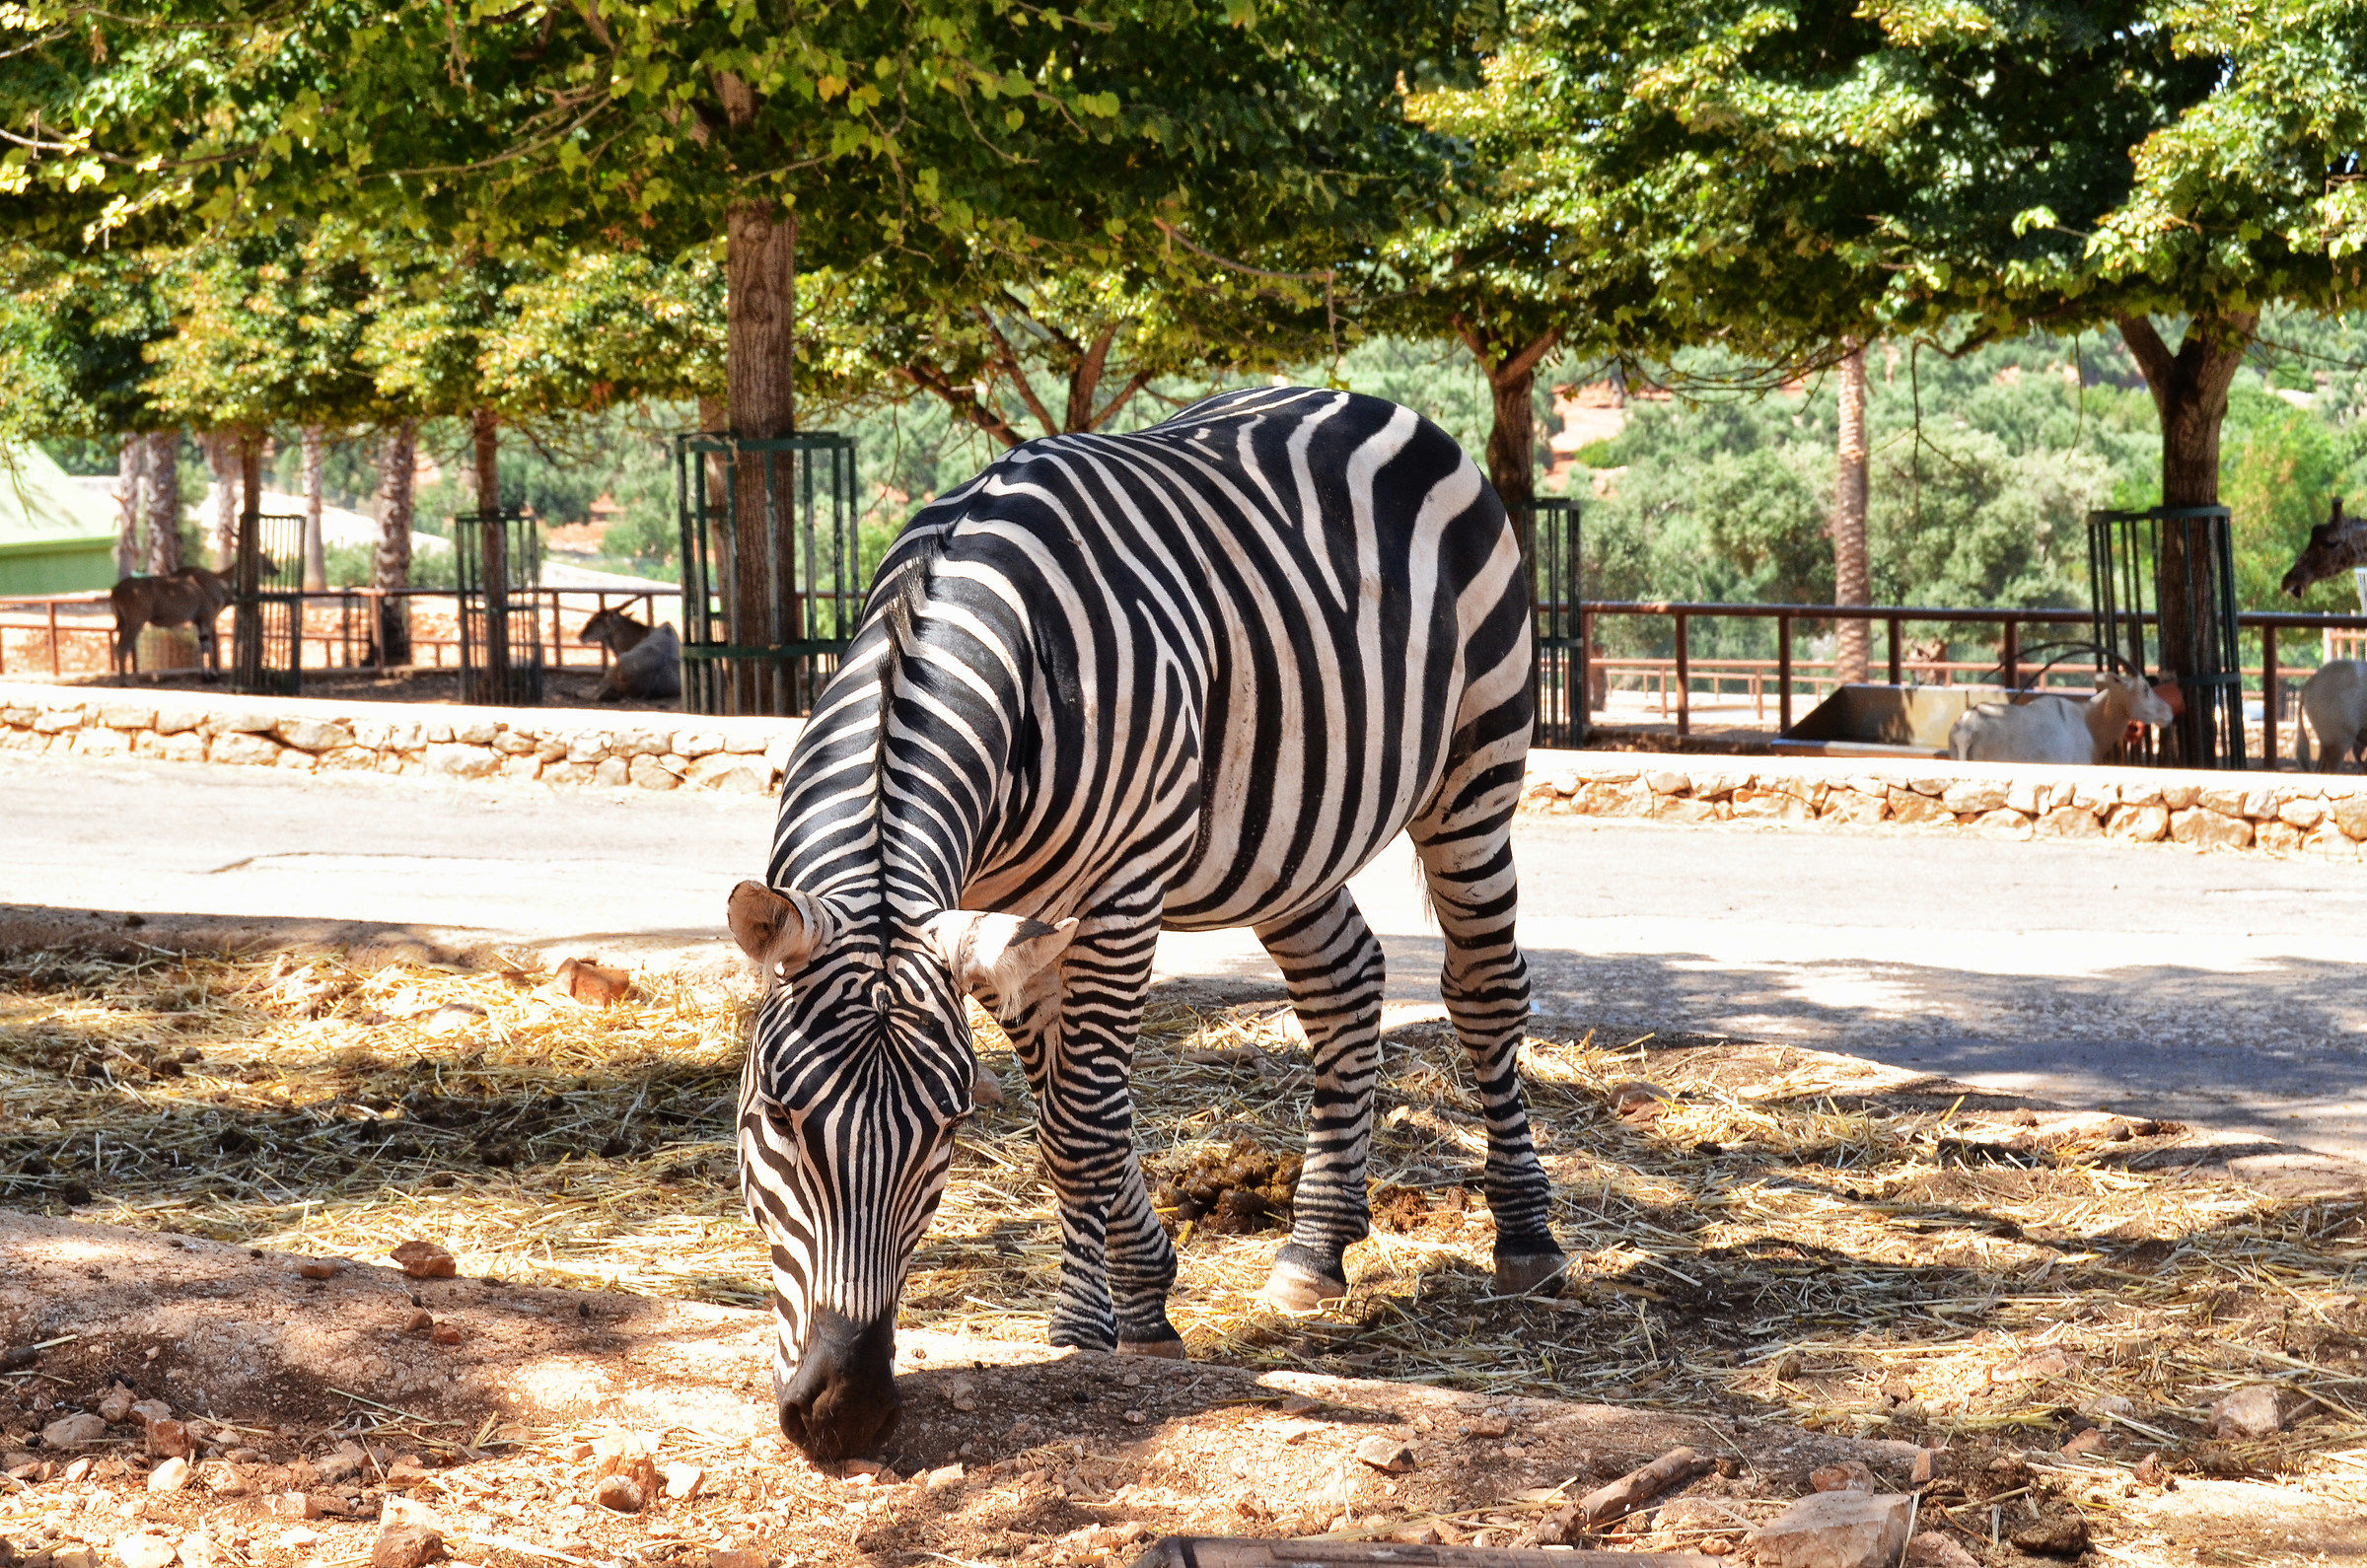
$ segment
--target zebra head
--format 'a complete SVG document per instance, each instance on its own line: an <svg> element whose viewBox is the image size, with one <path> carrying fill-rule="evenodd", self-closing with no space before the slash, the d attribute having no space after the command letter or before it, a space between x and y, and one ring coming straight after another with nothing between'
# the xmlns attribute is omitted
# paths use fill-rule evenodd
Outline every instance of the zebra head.
<svg viewBox="0 0 2367 1568"><path fill-rule="evenodd" d="M816 1461L829 1461L878 1451L901 1414L893 1375L896 1308L914 1250L945 1190L958 1127L972 1111L976 1063L964 997L973 993L1011 1022L1058 1005L1058 964L1078 922L1050 925L1007 915L953 910L892 924L886 942L823 898L743 881L729 898L729 927L766 978L741 1090L738 1129L744 1198L769 1246L776 1322L774 1389L782 1432Z"/></svg>

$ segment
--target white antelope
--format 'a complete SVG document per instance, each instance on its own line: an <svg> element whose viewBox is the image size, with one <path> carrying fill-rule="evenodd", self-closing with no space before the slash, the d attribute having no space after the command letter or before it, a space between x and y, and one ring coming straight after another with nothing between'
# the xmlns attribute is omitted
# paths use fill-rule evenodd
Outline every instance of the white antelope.
<svg viewBox="0 0 2367 1568"><path fill-rule="evenodd" d="M2102 677L2098 691L2085 701L2045 694L2024 704L1983 703L1967 712L1950 731L1950 756L1960 760L2039 762L2092 764L2111 754L2122 740L2131 721L2154 726L2168 724L2175 714L2142 675L2117 675Z"/></svg>

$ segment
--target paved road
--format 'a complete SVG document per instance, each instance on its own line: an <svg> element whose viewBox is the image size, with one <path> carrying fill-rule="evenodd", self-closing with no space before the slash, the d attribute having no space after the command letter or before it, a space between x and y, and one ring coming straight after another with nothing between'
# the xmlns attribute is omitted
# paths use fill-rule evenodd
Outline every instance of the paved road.
<svg viewBox="0 0 2367 1568"><path fill-rule="evenodd" d="M1683 828L1540 818L1519 828L1525 937L1547 1013L1609 1025L1787 1038L2081 1105L2107 1103L2367 1157L2367 869L2110 845L2005 845L1862 833ZM0 760L0 902L71 908L399 922L616 954L669 950L721 957L720 910L730 883L760 868L771 820L766 802L702 795L581 794L156 764ZM1439 941L1422 914L1409 853L1394 846L1358 879L1357 893L1391 958L1393 999L1434 1003ZM1246 933L1168 937L1159 964L1167 973L1274 977Z"/></svg>

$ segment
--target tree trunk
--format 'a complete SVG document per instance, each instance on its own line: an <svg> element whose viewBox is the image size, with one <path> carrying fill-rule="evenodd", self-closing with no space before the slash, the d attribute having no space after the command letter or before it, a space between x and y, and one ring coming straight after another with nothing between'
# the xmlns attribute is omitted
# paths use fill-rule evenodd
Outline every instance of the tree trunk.
<svg viewBox="0 0 2367 1568"><path fill-rule="evenodd" d="M471 417L476 509L475 521L466 526L474 529L478 571L484 678L471 700L507 703L517 699L511 684L508 632L509 588L506 528L501 516L498 462L498 418L492 409L478 408ZM466 620L470 611L466 601L461 606L464 638L469 635Z"/></svg>
<svg viewBox="0 0 2367 1568"><path fill-rule="evenodd" d="M2176 353L2170 351L2147 317L2123 318L2118 323L2123 339L2146 378L2162 431L2162 500L2165 508L2210 506L2218 502L2220 437L2231 386L2257 325L2257 311L2193 316ZM2176 726L2176 761L2192 767L2216 762L2224 743L2211 697L2218 688L2204 683L2221 674L2215 561L2201 545L2204 535L2166 525L2161 529L2159 657L2161 674L2177 677L2187 688L2185 709Z"/></svg>
<svg viewBox="0 0 2367 1568"><path fill-rule="evenodd" d="M259 606L254 599L264 574L259 547L259 516L265 437L265 432L251 428L238 432L241 506L237 526L237 540L231 565L234 589L240 600L233 608L233 682L238 685L251 679L260 667L261 631Z"/></svg>
<svg viewBox="0 0 2367 1568"><path fill-rule="evenodd" d="M718 517L728 494L730 463L722 454L710 453L705 459L705 502L711 517ZM731 427L730 406L726 396L701 396L697 401L698 429L705 435L727 435ZM708 536L710 571L714 570L727 536L719 528L711 528Z"/></svg>
<svg viewBox="0 0 2367 1568"><path fill-rule="evenodd" d="M303 587L309 592L321 592L326 589L324 540L323 528L324 445L323 431L319 425L306 425L302 431L302 463L304 493Z"/></svg>
<svg viewBox="0 0 2367 1568"><path fill-rule="evenodd" d="M1534 560L1535 531L1535 416L1534 405L1535 361L1521 357L1510 370L1488 375L1492 403L1492 423L1484 454L1489 476L1519 535L1524 561Z"/></svg>
<svg viewBox="0 0 2367 1568"><path fill-rule="evenodd" d="M216 571L231 571L236 559L240 505L236 435L228 431L214 430L204 434L203 443L212 481L210 498L213 506L212 550Z"/></svg>
<svg viewBox="0 0 2367 1568"><path fill-rule="evenodd" d="M480 408L472 414L472 449L475 508L481 515L500 511L498 458L498 419L493 410Z"/></svg>
<svg viewBox="0 0 2367 1568"><path fill-rule="evenodd" d="M794 431L795 219L778 215L771 201L739 201L730 208L727 244L727 355L731 435L741 439L769 440ZM774 484L787 500L793 467L772 454L752 453L736 457L730 595L732 640L743 646L772 647L798 639L801 629L788 529L793 521L785 506L776 513L770 505ZM738 713L789 712L800 704L786 666L775 665L767 675L755 676L745 666L730 678L725 710Z"/></svg>
<svg viewBox="0 0 2367 1568"><path fill-rule="evenodd" d="M139 575L144 561L140 535L141 505L148 452L145 436L135 434L124 437L119 448L117 498L118 502L118 531L115 551L115 563L118 579Z"/></svg>
<svg viewBox="0 0 2367 1568"><path fill-rule="evenodd" d="M1870 605L1870 579L1866 529L1868 497L1868 449L1866 431L1867 375L1863 345L1855 345L1840 364L1836 490L1832 527L1836 606ZM1836 677L1842 682L1863 683L1869 675L1870 622L1862 619L1842 619L1835 622Z"/></svg>
<svg viewBox="0 0 2367 1568"><path fill-rule="evenodd" d="M381 499L380 535L375 549L373 585L380 593L377 616L377 662L382 668L411 663L408 601L398 596L410 586L412 529L414 517L417 424L407 422L397 425L388 438L381 460Z"/></svg>
<svg viewBox="0 0 2367 1568"><path fill-rule="evenodd" d="M1559 341L1558 328L1517 348L1489 339L1458 316L1453 321L1491 387L1492 424L1484 455L1489 477L1514 524L1526 562L1533 559L1535 480L1535 416L1533 397L1536 372Z"/></svg>
<svg viewBox="0 0 2367 1568"><path fill-rule="evenodd" d="M148 495L147 499L148 568L152 575L167 576L179 571L182 564L180 533L182 506L177 463L179 444L179 431L156 432L148 438Z"/></svg>

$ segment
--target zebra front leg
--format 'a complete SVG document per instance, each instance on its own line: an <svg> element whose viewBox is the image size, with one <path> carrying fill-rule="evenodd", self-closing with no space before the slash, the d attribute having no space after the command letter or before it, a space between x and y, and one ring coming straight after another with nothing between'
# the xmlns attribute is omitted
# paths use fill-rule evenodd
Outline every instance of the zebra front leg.
<svg viewBox="0 0 2367 1568"><path fill-rule="evenodd" d="M1344 1249L1370 1233L1366 1180L1379 1054L1379 1033L1385 969L1382 950L1344 888L1323 904L1255 930L1282 973L1312 1053L1315 1081L1311 1096L1306 1152L1294 1198L1292 1235L1278 1253L1262 1297L1285 1310L1308 1311L1346 1294Z"/></svg>
<svg viewBox="0 0 2367 1568"><path fill-rule="evenodd" d="M1477 809L1461 818L1451 811L1413 826L1430 897L1447 946L1441 983L1443 999L1470 1060L1486 1118L1488 1147L1483 1183L1495 1230L1494 1262L1498 1290L1506 1294L1555 1293L1568 1260L1549 1230L1549 1183L1536 1155L1517 1061L1530 1014L1530 985L1525 962L1516 940L1517 883L1509 838L1512 798L1504 791L1500 810ZM1460 794L1452 778L1440 798L1453 802Z"/></svg>
<svg viewBox="0 0 2367 1568"><path fill-rule="evenodd" d="M1052 1345L1182 1357L1182 1341L1166 1315L1166 1300L1177 1273L1176 1253L1149 1200L1132 1138L1131 1064L1158 928L1155 915L1146 920L1087 921L1063 958L1060 997L1012 1031L1016 1052L1038 1102L1039 1146L1060 1209L1063 1264L1048 1334Z"/></svg>

